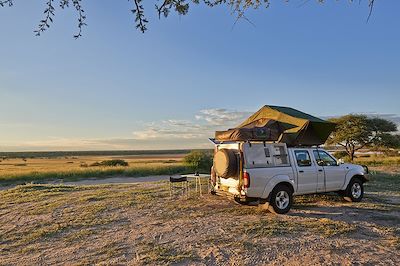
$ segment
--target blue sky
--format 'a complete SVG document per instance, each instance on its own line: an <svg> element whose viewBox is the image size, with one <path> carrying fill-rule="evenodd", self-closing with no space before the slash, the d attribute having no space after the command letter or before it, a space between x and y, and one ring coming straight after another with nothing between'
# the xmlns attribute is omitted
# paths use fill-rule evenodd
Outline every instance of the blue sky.
<svg viewBox="0 0 400 266"><path fill-rule="evenodd" d="M154 149L191 148L210 147L206 137L212 137L214 130L233 126L265 104L289 106L317 116L335 116L350 113L367 113L383 115L397 121L400 116L400 19L398 15L400 0L377 1L370 22L366 23L368 8L366 0L360 4L347 1L328 1L324 5L312 0L300 7L301 1L272 1L270 8L246 12L253 25L242 20L234 25L235 17L227 7L207 8L201 5L191 7L188 15L180 17L173 14L167 19L157 20L153 2L146 1L147 17L151 20L145 35L135 30L131 13L132 3L120 0L82 1L87 14L88 27L84 28L83 37L76 41L72 37L76 30L76 15L72 9L57 10L54 25L40 37L34 36L33 32L43 13L45 1L28 1L16 0L13 8L0 8L0 24L2 28L0 42L0 151L25 150Z"/></svg>

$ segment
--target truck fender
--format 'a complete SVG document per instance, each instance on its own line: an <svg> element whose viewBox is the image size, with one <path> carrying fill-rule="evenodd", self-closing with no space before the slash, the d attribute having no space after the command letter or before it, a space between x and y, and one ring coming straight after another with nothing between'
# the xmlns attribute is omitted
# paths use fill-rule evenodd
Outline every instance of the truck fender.
<svg viewBox="0 0 400 266"><path fill-rule="evenodd" d="M272 190L280 183L284 183L289 185L293 191L294 192L295 191L294 188L295 187L294 180L292 179L290 179L290 177L286 175L277 175L272 178L269 181L265 187L261 197L263 199L267 199L269 196Z"/></svg>
<svg viewBox="0 0 400 266"><path fill-rule="evenodd" d="M359 176L365 179L364 177L364 173L360 170L356 169L352 169L348 172L347 173L345 178L345 182L341 189L341 190L345 190L353 177L355 176Z"/></svg>

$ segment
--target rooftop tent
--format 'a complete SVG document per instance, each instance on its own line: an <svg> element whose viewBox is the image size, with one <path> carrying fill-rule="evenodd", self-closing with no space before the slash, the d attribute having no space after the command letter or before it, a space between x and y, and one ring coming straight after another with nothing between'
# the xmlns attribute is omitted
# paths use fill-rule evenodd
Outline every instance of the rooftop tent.
<svg viewBox="0 0 400 266"><path fill-rule="evenodd" d="M335 124L318 118L292 108L276 106L271 106L265 105L236 128L225 131L216 131L216 140L224 141L253 140L274 141L287 143L287 144L292 146L303 145L319 145L324 143L335 127ZM258 131L267 133L257 135Z"/></svg>
<svg viewBox="0 0 400 266"><path fill-rule="evenodd" d="M216 131L215 135L215 139L221 141L242 141L249 140L272 141L277 141L282 133L276 129L265 127L254 127L252 128L236 128L230 129L226 131Z"/></svg>

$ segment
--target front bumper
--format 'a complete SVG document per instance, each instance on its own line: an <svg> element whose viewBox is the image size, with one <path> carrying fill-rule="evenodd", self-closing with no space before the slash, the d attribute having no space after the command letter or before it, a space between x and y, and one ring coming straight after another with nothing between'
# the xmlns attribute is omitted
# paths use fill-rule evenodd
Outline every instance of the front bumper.
<svg viewBox="0 0 400 266"><path fill-rule="evenodd" d="M361 165L364 171L364 178L366 182L369 181L370 181L369 170L368 166L364 165Z"/></svg>

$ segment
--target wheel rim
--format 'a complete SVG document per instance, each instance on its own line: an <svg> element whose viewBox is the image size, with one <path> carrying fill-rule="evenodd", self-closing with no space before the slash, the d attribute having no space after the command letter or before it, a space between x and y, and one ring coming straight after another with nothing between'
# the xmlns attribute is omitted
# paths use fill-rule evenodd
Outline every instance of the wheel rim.
<svg viewBox="0 0 400 266"><path fill-rule="evenodd" d="M276 196L275 203L276 201L276 206L280 209L284 209L289 205L290 197L289 199L289 194L285 191L279 191Z"/></svg>
<svg viewBox="0 0 400 266"><path fill-rule="evenodd" d="M353 198L360 198L362 192L361 185L358 183L354 183L352 186L351 191Z"/></svg>

